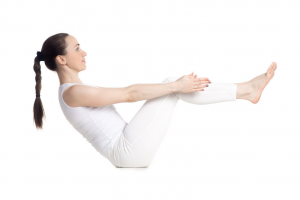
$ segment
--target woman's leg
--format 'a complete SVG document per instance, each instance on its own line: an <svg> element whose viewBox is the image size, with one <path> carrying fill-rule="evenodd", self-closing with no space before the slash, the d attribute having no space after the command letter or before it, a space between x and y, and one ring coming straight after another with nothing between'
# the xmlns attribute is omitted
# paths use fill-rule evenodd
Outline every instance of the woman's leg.
<svg viewBox="0 0 300 200"><path fill-rule="evenodd" d="M150 165L167 131L176 105L179 99L186 102L198 105L202 105L230 101L236 101L236 99L243 99L251 101L253 103L257 103L259 100L263 90L272 78L277 67L277 63L273 62L268 69L266 73L256 77L250 81L238 84L236 83L221 83L213 82L207 87L203 91L199 91L190 93L173 93L146 101L121 134L112 141L112 148L109 149L107 157L113 165L120 167L146 167ZM166 83L175 81L179 78L169 77L162 82Z"/></svg>
<svg viewBox="0 0 300 200"><path fill-rule="evenodd" d="M224 83L212 82L209 86L204 89L204 91L200 91L189 93L181 93L177 92L147 100L123 131L112 143L112 147L108 150L108 154L107 158L111 161L111 163L117 167L148 167L151 163L169 127L175 107L179 99L192 104L202 105L230 101L236 101L236 96L237 86L233 83ZM162 83L166 83L175 81L181 77L170 77L165 79Z"/></svg>

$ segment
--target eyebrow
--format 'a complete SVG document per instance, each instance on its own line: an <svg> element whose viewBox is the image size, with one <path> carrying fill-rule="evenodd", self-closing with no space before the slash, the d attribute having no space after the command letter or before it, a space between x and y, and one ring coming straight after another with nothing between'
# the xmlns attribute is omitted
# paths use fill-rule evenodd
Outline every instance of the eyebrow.
<svg viewBox="0 0 300 200"><path fill-rule="evenodd" d="M73 47L76 47L78 45L79 46L81 44L77 44Z"/></svg>

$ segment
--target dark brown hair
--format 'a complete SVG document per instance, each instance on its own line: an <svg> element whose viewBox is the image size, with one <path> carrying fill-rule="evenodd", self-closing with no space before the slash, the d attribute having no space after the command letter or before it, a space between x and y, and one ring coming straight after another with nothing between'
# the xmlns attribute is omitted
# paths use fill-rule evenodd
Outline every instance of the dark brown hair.
<svg viewBox="0 0 300 200"><path fill-rule="evenodd" d="M57 66L55 60L57 55L64 55L68 54L66 49L67 45L65 38L70 34L64 33L59 33L54 35L53 35L46 39L42 46L41 53L43 55L44 61L45 64L48 69L52 71L57 71ZM45 114L43 106L41 99L41 97L36 97L33 108L34 120L37 129L42 129L43 125L43 120L41 119L45 118ZM37 56L36 56L34 60L34 64L33 68L36 74L35 78L36 82L35 91L36 89L36 95L40 95L41 87L42 89L41 80L42 78L41 73L41 69L40 62Z"/></svg>

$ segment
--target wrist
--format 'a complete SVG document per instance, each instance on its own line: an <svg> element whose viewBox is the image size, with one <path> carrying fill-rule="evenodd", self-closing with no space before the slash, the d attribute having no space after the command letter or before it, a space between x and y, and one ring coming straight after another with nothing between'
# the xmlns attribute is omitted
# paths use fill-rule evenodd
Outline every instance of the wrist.
<svg viewBox="0 0 300 200"><path fill-rule="evenodd" d="M172 93L177 92L178 91L177 82L176 81L174 82L167 83L169 86L171 94Z"/></svg>

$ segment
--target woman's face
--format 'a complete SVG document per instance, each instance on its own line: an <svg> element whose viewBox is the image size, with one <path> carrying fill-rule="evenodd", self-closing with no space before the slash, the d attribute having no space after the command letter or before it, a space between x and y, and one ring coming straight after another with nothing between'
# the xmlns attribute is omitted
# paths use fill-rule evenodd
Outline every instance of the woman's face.
<svg viewBox="0 0 300 200"><path fill-rule="evenodd" d="M67 49L67 55L65 55L66 61L65 59L65 64L70 68L79 72L80 71L82 71L86 69L85 57L87 54L86 52L81 49L78 42L75 37L74 37L70 35L66 37Z"/></svg>

